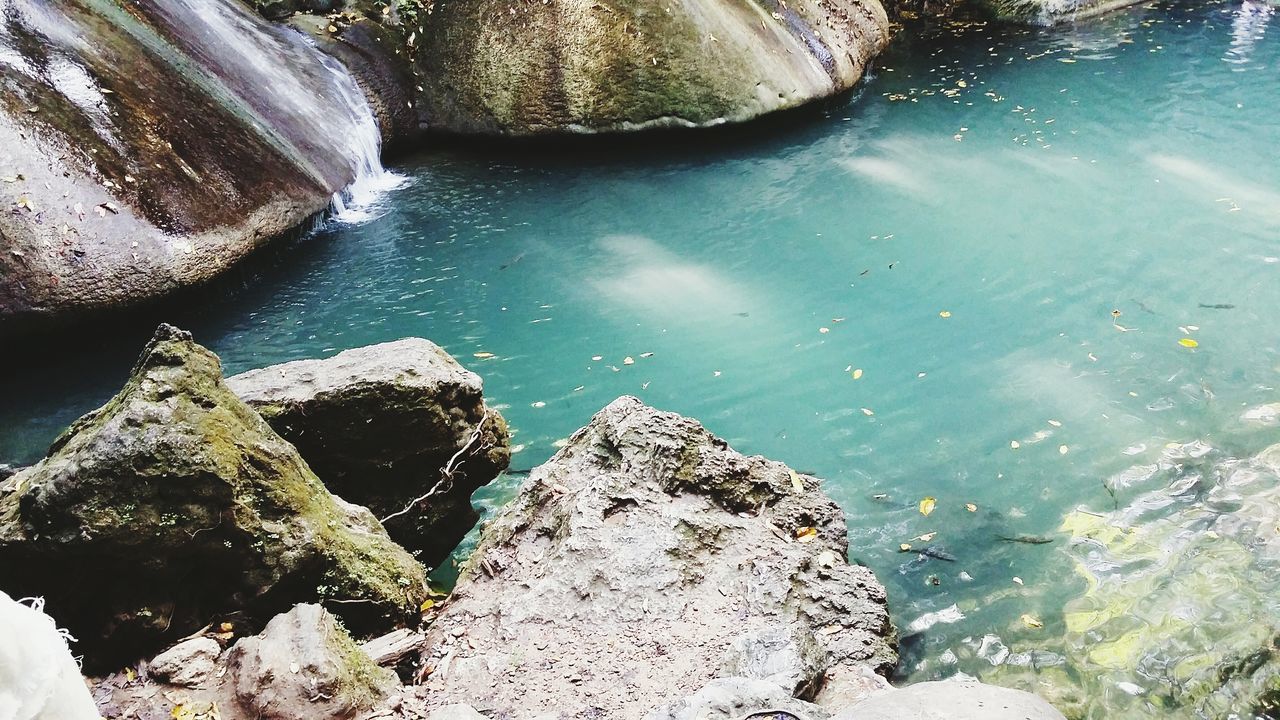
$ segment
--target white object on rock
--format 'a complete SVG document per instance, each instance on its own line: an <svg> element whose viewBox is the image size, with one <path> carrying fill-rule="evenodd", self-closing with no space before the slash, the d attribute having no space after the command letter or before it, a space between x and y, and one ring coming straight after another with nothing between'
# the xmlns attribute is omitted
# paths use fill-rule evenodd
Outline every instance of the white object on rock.
<svg viewBox="0 0 1280 720"><path fill-rule="evenodd" d="M17 602L0 591L0 720L99 720L99 714L67 645L66 637L58 629L53 619L42 612L42 602L37 601L30 605Z"/></svg>

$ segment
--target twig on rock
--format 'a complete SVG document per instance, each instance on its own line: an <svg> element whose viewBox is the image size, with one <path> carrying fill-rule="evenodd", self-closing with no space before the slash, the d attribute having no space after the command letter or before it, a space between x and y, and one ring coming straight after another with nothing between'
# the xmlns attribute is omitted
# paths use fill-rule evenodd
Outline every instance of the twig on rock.
<svg viewBox="0 0 1280 720"><path fill-rule="evenodd" d="M441 471L441 477L428 492L412 500L400 510L380 519L380 523L384 524L389 520L407 514L420 504L432 497L449 490L453 479L453 474L463 461L462 456L483 436L483 428L489 416L487 411L476 426L466 442L450 459Z"/></svg>

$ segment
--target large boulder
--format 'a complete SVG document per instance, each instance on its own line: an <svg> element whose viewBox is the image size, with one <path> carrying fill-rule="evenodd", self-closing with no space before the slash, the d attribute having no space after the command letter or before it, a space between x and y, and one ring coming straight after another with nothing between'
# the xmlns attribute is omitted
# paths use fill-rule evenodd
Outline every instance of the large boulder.
<svg viewBox="0 0 1280 720"><path fill-rule="evenodd" d="M44 461L0 484L0 588L17 594L47 596L49 612L74 633L94 666L129 660L237 610L236 627L251 625L301 601L324 601L355 630L369 630L415 616L426 595L424 568L391 540L369 511L331 496L296 451L224 385L219 359L180 330L162 325L144 350L123 390L105 405L79 419L55 441Z"/></svg>
<svg viewBox="0 0 1280 720"><path fill-rule="evenodd" d="M368 507L380 518L396 542L421 552L422 561L435 564L448 555L479 518L469 502L473 491L505 469L510 461L509 436L503 416L485 406L481 380L436 345L419 337L348 350L324 360L301 360L252 371L228 378L227 385L262 416L280 436L291 442L331 491L348 500Z"/></svg>
<svg viewBox="0 0 1280 720"><path fill-rule="evenodd" d="M0 209L0 338L106 309L142 303L209 280L268 241L327 207L332 195L377 163L377 122L346 68L317 50L301 33L269 25L238 0L138 0L129 3L11 0L0 18Z"/></svg>
<svg viewBox="0 0 1280 720"><path fill-rule="evenodd" d="M418 41L417 63L423 88L421 109L430 127L454 132L519 136L630 131L644 128L705 126L744 121L848 90L861 78L866 63L888 43L888 21L879 0L550 0L515 4L504 0L435 0Z"/></svg>
<svg viewBox="0 0 1280 720"><path fill-rule="evenodd" d="M693 420L647 407L635 398L622 397L603 409L548 462L533 471L517 497L488 524L451 597L429 632L420 702L426 709L464 702L495 717L588 717L639 718L653 708L697 690L728 668L754 673L785 696L813 691L824 669L837 665L864 666L886 674L896 665L895 639L883 589L869 569L848 564L844 513L820 490L819 481L760 457L744 457ZM761 656L771 651L783 653L775 662Z"/></svg>

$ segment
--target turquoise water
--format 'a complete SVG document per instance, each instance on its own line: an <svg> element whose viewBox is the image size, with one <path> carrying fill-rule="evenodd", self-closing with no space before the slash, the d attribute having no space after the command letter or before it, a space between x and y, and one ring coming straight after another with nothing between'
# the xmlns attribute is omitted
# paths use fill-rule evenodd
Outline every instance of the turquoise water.
<svg viewBox="0 0 1280 720"><path fill-rule="evenodd" d="M1251 454L1280 439L1280 431L1241 414L1280 397L1280 24L1265 6L1212 2L1143 6L1079 26L1048 30L963 26L906 29L855 99L754 132L636 149L444 150L409 159L397 169L414 180L393 194L379 220L320 231L242 290L180 319L221 355L229 372L411 335L432 338L477 371L516 431L514 468L538 465L592 413L622 393L698 418L743 452L764 454L826 479L828 491L849 511L851 557L874 568L888 588L899 627L941 610L944 620L906 638L901 675L909 679L995 672L989 652L972 649L987 635L1012 648L1060 650L1064 602L1086 591L1058 527L1075 507L1107 512L1152 487L1126 487L1116 477L1195 441L1211 443L1224 458ZM0 460L32 461L62 426L118 389L145 331L128 344L6 381L0 424ZM476 496L488 507L509 497L520 478L507 478ZM952 562L899 551L902 542L954 557ZM1020 534L1054 539L1044 544L1002 541ZM937 500L928 517L918 507L926 496Z"/></svg>

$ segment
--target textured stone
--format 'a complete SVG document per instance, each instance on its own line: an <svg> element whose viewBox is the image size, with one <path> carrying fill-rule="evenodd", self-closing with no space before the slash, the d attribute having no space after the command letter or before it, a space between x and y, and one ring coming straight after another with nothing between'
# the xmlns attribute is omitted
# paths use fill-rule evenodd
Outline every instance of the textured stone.
<svg viewBox="0 0 1280 720"><path fill-rule="evenodd" d="M315 604L303 604L273 619L259 635L239 640L229 652L228 667L236 700L249 718L256 720L297 720L301 718L345 720L371 708L400 684L392 671L377 667L328 612Z"/></svg>
<svg viewBox="0 0 1280 720"><path fill-rule="evenodd" d="M827 666L846 664L888 673L896 663L895 640L882 588L867 568L848 565L844 513L821 491L819 481L764 458L741 456L693 420L650 408L627 396L605 407L548 462L533 471L518 495L486 528L450 599L429 632L426 662L432 669L417 700L428 708L462 701L496 717L527 717L550 712L565 717L639 718L653 708L693 692L718 676L723 657L739 636L774 630L812 638L823 658L797 686L810 685ZM790 692L772 683L757 681L789 697Z"/></svg>
<svg viewBox="0 0 1280 720"><path fill-rule="evenodd" d="M423 112L432 127L456 132L521 135L632 131L642 128L704 126L743 121L847 90L859 80L866 64L888 41L888 21L879 0L628 0L604 3L586 0L510 4L504 0L437 0L421 35L418 61L423 89Z"/></svg>
<svg viewBox="0 0 1280 720"><path fill-rule="evenodd" d="M836 714L832 720L960 720L1065 720L1064 716L1041 698L1027 692L989 685L969 680L950 680L915 684L898 690L877 694Z"/></svg>
<svg viewBox="0 0 1280 720"><path fill-rule="evenodd" d="M385 523L396 542L420 552L422 561L436 564L448 555L479 518L469 502L473 490L491 480L509 464L509 436L503 416L485 406L480 377L464 368L437 345L417 337L348 350L327 359L294 361L229 377L227 385L269 422L275 431L292 443L330 490L345 499L370 508L380 518L396 515ZM403 512L413 501L439 486L439 493ZM453 469L447 479L441 471L453 461Z"/></svg>
<svg viewBox="0 0 1280 720"><path fill-rule="evenodd" d="M722 678L714 681L689 696L673 702L646 715L644 720L764 720L827 720L831 716L821 707L796 699L777 685L768 681L743 678Z"/></svg>
<svg viewBox="0 0 1280 720"><path fill-rule="evenodd" d="M295 451L223 384L219 359L184 332L165 325L149 341L123 390L105 405L79 419L55 441L45 459L0 485L0 589L48 598L50 613L79 638L91 664L127 662L197 629L221 613L240 611L265 619L301 600L329 600L353 630L374 630L415 615L425 597L424 568L393 542L367 509L349 505L328 492Z"/></svg>
<svg viewBox="0 0 1280 720"><path fill-rule="evenodd" d="M187 687L195 687L203 685L213 677L217 671L217 661L223 650L217 641L208 637L195 637L176 644L153 658L147 665L148 673L154 678L176 685Z"/></svg>

